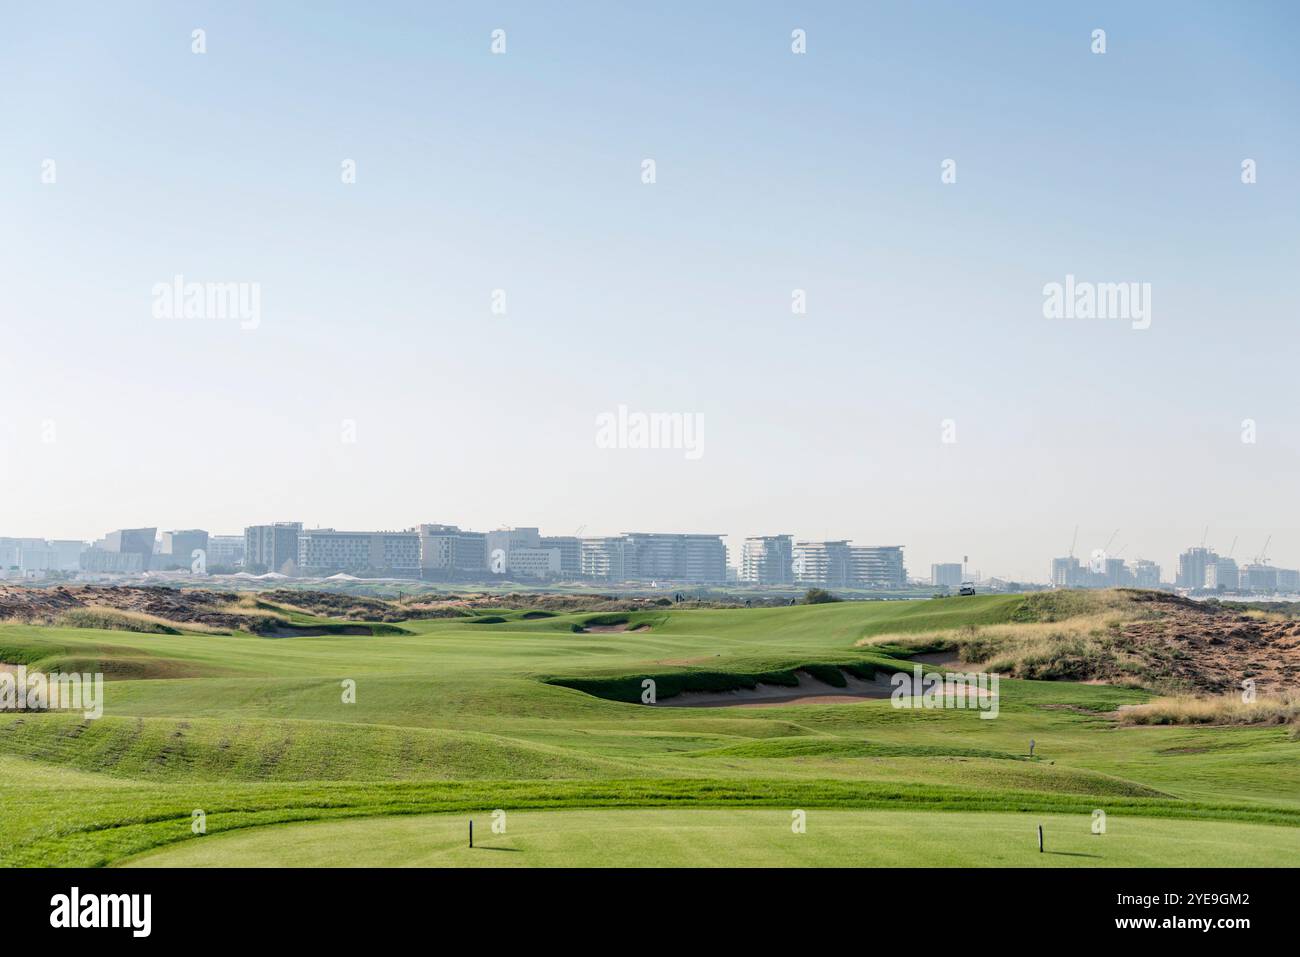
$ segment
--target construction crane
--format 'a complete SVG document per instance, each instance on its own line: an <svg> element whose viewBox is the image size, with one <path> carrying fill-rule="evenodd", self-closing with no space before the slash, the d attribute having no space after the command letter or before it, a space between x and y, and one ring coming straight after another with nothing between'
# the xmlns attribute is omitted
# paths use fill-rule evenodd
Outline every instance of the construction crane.
<svg viewBox="0 0 1300 957"><path fill-rule="evenodd" d="M1265 543L1260 553L1255 559L1255 564L1264 565L1267 561L1267 551L1271 541L1271 533L1267 538Z"/></svg>
<svg viewBox="0 0 1300 957"><path fill-rule="evenodd" d="M1233 540L1232 545L1229 550L1226 557L1231 558L1234 552L1239 536L1234 536Z"/></svg>
<svg viewBox="0 0 1300 957"><path fill-rule="evenodd" d="M1208 525L1204 528L1201 544L1201 548L1205 547L1207 536L1208 538Z"/></svg>
<svg viewBox="0 0 1300 957"><path fill-rule="evenodd" d="M1115 530L1107 541L1105 546L1103 547L1102 551L1107 551L1114 539L1117 535L1120 528L1115 529Z"/></svg>
<svg viewBox="0 0 1300 957"><path fill-rule="evenodd" d="M1068 556L1073 558L1075 549L1077 543L1078 525L1075 525L1074 533L1069 551Z"/></svg>

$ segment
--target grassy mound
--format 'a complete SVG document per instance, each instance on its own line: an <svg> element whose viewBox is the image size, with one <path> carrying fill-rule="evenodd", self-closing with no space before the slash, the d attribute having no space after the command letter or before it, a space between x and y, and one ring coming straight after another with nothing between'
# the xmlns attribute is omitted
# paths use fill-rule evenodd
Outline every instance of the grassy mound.
<svg viewBox="0 0 1300 957"><path fill-rule="evenodd" d="M114 776L151 780L274 782L467 779L520 776L539 779L586 778L630 773L631 768L618 762L574 754L562 748L516 742L489 734L308 721L136 718L105 717L89 721L74 713L49 712L0 717L0 754Z"/></svg>

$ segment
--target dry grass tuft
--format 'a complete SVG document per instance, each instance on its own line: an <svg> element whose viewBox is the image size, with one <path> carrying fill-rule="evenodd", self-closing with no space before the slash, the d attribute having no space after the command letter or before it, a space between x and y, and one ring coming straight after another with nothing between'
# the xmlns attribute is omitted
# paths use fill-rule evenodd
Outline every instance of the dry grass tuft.
<svg viewBox="0 0 1300 957"><path fill-rule="evenodd" d="M1210 697L1200 697L1184 695L1162 698L1139 705L1120 708L1119 719L1122 724L1135 725L1213 724L1222 725L1292 724L1300 722L1300 692L1290 691L1272 695L1262 695L1249 702L1243 701L1241 694L1236 692Z"/></svg>

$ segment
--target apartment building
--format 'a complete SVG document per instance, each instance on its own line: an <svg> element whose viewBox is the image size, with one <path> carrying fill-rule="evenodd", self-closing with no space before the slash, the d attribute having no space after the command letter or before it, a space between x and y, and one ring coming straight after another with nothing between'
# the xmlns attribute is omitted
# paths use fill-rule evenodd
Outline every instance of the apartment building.
<svg viewBox="0 0 1300 957"><path fill-rule="evenodd" d="M850 546L849 572L851 585L860 587L881 588L901 588L906 586L906 574L902 546Z"/></svg>
<svg viewBox="0 0 1300 957"><path fill-rule="evenodd" d="M798 583L825 587L848 587L893 588L906 586L906 576L902 546L853 546L846 540L796 542L794 549L794 575Z"/></svg>
<svg viewBox="0 0 1300 957"><path fill-rule="evenodd" d="M157 531L156 527L113 530L107 533L101 547L103 551L120 554L135 554L140 556L141 570L147 570L152 567Z"/></svg>
<svg viewBox="0 0 1300 957"><path fill-rule="evenodd" d="M542 536L540 541L542 549L556 549L559 553L559 576L565 579L573 579L579 577L582 573L582 540L575 536Z"/></svg>
<svg viewBox="0 0 1300 957"><path fill-rule="evenodd" d="M246 527L244 533L244 567L253 573L273 572L292 575L296 573L299 555L299 537L302 531L302 522L280 522L269 525L258 525Z"/></svg>
<svg viewBox="0 0 1300 957"><path fill-rule="evenodd" d="M725 583L727 579L726 550L720 534L634 533L624 533L624 573L627 580L650 581L670 581L700 583Z"/></svg>
<svg viewBox="0 0 1300 957"><path fill-rule="evenodd" d="M321 575L335 573L372 573L392 577L418 578L420 574L420 536L416 530L398 531L346 531L325 528L304 530L298 536L299 553L297 562L300 574Z"/></svg>
<svg viewBox="0 0 1300 957"><path fill-rule="evenodd" d="M1179 569L1176 581L1178 587L1193 589L1205 588L1206 583L1206 568L1210 565L1217 563L1218 557L1211 549L1203 547L1194 547L1188 549L1179 556Z"/></svg>
<svg viewBox="0 0 1300 957"><path fill-rule="evenodd" d="M962 563L939 563L931 565L931 583L933 587L959 588L963 581L964 574Z"/></svg>
<svg viewBox="0 0 1300 957"><path fill-rule="evenodd" d="M626 569L626 561L627 541L622 537L581 538L581 573L583 577L611 582L621 582L627 580Z"/></svg>
<svg viewBox="0 0 1300 957"><path fill-rule="evenodd" d="M807 585L844 587L848 584L851 561L850 547L847 540L829 541L800 541L795 543L793 550L793 571L796 582Z"/></svg>
<svg viewBox="0 0 1300 957"><path fill-rule="evenodd" d="M741 582L764 585L788 585L794 582L793 563L793 542L790 534L769 536L755 536L745 539L742 548L742 559L738 577Z"/></svg>
<svg viewBox="0 0 1300 957"><path fill-rule="evenodd" d="M207 531L198 529L177 531L166 531L162 533L162 539L156 563L160 568L178 567L187 569L191 567L193 560L193 554L196 550L204 553L206 563L209 544L209 535Z"/></svg>
<svg viewBox="0 0 1300 957"><path fill-rule="evenodd" d="M561 555L559 549L551 548L517 548L510 552L507 573L511 578L540 579L555 579L561 576Z"/></svg>
<svg viewBox="0 0 1300 957"><path fill-rule="evenodd" d="M1133 577L1133 583L1135 587L1147 589L1157 589L1161 584L1161 567L1153 561L1138 559L1132 563L1131 570Z"/></svg>
<svg viewBox="0 0 1300 957"><path fill-rule="evenodd" d="M487 537L485 533L463 530L454 525L422 524L417 527L419 542L419 561L421 577L436 580L473 580L483 578L487 573Z"/></svg>
<svg viewBox="0 0 1300 957"><path fill-rule="evenodd" d="M1209 589L1235 591L1240 588L1241 574L1239 568L1235 560L1219 555L1215 561L1207 564L1205 568L1205 587Z"/></svg>
<svg viewBox="0 0 1300 957"><path fill-rule="evenodd" d="M66 571L77 571L80 567L80 556L88 547L84 541L62 540L50 540L34 538L0 537L0 570L20 572L24 574Z"/></svg>
<svg viewBox="0 0 1300 957"><path fill-rule="evenodd" d="M243 564L245 552L245 537L241 535L214 535L209 537L208 544L207 560L209 568L228 568L237 567Z"/></svg>
<svg viewBox="0 0 1300 957"><path fill-rule="evenodd" d="M1244 566L1241 571L1240 581L1242 589L1247 591L1270 594L1278 591L1278 569L1262 563L1252 563Z"/></svg>
<svg viewBox="0 0 1300 957"><path fill-rule="evenodd" d="M136 574L145 570L143 556L138 552L125 552L111 551L97 545L81 553L79 557L79 567L82 571L94 573L125 574Z"/></svg>

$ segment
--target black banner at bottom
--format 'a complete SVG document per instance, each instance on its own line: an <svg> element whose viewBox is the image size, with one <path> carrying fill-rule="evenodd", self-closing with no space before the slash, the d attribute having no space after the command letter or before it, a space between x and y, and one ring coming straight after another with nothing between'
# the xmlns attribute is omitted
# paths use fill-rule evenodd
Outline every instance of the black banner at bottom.
<svg viewBox="0 0 1300 957"><path fill-rule="evenodd" d="M858 870L728 869L702 870L55 870L0 870L0 886L10 941L69 936L147 946L152 942L272 942L373 943L376 933L426 933L435 928L487 942L552 940L661 940L664 933L714 940L720 932L769 941L823 930L837 938L845 927L866 921L885 933L897 921L901 947L915 947L918 935L989 932L1051 933L1062 944L1095 939L1201 940L1211 943L1257 942L1295 929L1294 870L1179 869L1175 870L895 869Z"/></svg>

